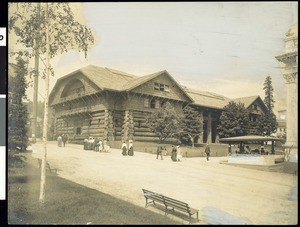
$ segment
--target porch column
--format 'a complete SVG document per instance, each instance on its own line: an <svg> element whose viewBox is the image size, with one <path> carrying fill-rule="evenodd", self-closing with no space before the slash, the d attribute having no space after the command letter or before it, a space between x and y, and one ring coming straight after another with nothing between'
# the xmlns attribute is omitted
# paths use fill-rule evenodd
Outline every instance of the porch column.
<svg viewBox="0 0 300 227"><path fill-rule="evenodd" d="M199 111L199 116L202 120L202 124L200 128L200 133L198 141L198 143L203 143L203 134L204 134L203 130L204 122L203 111L201 111L200 113Z"/></svg>
<svg viewBox="0 0 300 227"><path fill-rule="evenodd" d="M208 112L207 123L207 143L212 143L212 119L211 114L212 113Z"/></svg>

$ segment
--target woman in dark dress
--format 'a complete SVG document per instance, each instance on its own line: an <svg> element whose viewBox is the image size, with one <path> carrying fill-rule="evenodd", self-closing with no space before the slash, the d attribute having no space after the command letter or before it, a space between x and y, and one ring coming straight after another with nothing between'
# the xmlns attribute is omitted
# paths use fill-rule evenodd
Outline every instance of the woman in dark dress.
<svg viewBox="0 0 300 227"><path fill-rule="evenodd" d="M127 156L127 145L124 140L121 147L122 151L122 155L124 156Z"/></svg>
<svg viewBox="0 0 300 227"><path fill-rule="evenodd" d="M129 156L133 156L134 155L133 146L133 141L131 140L129 140L128 153Z"/></svg>

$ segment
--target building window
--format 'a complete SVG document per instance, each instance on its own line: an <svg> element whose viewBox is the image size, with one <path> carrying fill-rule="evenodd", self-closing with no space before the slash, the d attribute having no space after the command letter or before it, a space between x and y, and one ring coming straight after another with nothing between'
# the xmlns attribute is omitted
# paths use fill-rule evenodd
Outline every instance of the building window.
<svg viewBox="0 0 300 227"><path fill-rule="evenodd" d="M154 90L160 90L160 84L158 83L154 83Z"/></svg>
<svg viewBox="0 0 300 227"><path fill-rule="evenodd" d="M81 127L77 127L76 130L76 135L81 135Z"/></svg>
<svg viewBox="0 0 300 227"><path fill-rule="evenodd" d="M158 83L154 83L154 90L163 91L169 92L170 90L170 89L169 85L162 84Z"/></svg>
<svg viewBox="0 0 300 227"><path fill-rule="evenodd" d="M150 107L150 101L147 97L144 101L144 107Z"/></svg>

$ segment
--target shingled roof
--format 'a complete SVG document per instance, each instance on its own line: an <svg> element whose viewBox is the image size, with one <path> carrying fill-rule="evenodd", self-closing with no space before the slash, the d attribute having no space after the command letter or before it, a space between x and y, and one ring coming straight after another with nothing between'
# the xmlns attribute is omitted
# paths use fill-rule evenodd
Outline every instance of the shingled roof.
<svg viewBox="0 0 300 227"><path fill-rule="evenodd" d="M201 91L185 87L184 88L194 101L194 103L192 104L205 107L209 107L214 108L221 109L229 103L230 99L224 96L217 94L209 92L203 91Z"/></svg>
<svg viewBox="0 0 300 227"><path fill-rule="evenodd" d="M194 105L206 107L211 108L221 109L225 106L231 101L239 102L244 103L246 108L250 106L260 96L241 97L243 98L230 99L222 95L210 92L205 91L201 91L189 88L180 85L174 79L166 70L143 76L140 77L124 72L109 68L92 65L87 65L89 66L84 67L58 79L50 95L51 96L59 82L60 81L79 73L81 73L97 85L100 89L105 90L125 91L129 91L164 73L170 76L170 77L182 90L191 100Z"/></svg>
<svg viewBox="0 0 300 227"><path fill-rule="evenodd" d="M254 96L242 97L233 99L231 100L237 103L239 102L244 104L245 106L245 108L247 108L258 98L260 97L258 95Z"/></svg>

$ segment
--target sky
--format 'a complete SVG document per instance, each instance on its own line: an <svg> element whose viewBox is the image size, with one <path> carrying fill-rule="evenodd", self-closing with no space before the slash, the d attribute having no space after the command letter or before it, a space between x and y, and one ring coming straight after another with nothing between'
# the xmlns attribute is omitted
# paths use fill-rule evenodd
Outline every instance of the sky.
<svg viewBox="0 0 300 227"><path fill-rule="evenodd" d="M291 26L298 22L298 2L273 2L145 2L117 3L119 2L72 3L77 19L91 28L96 38L96 43L90 50L86 59L74 49L50 61L55 71L55 77L50 80L50 92L58 78L87 65L91 64L115 69L136 75L141 76L165 70L178 82L182 85L195 89L212 92L231 98L259 95L264 99L263 83L267 76L271 76L273 83L275 102L275 112L285 108L285 83L279 68L279 64L275 57L284 49L284 37ZM40 90L40 99L42 99L43 85L41 81ZM28 94L28 99L33 95ZM33 91L29 88L28 93Z"/></svg>

